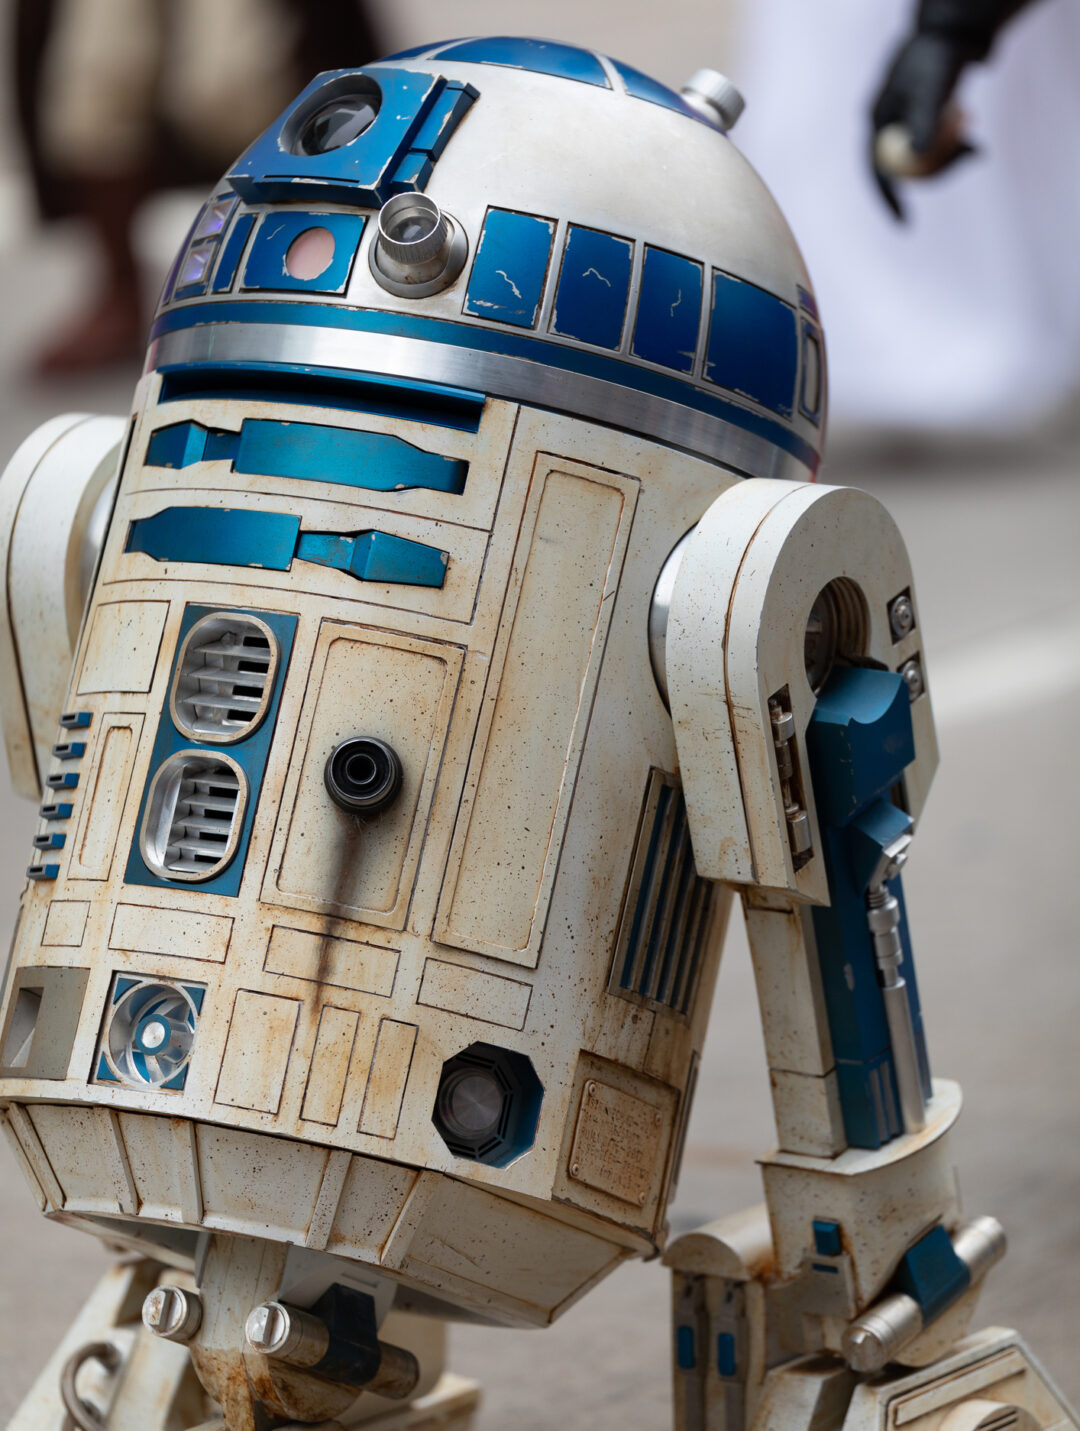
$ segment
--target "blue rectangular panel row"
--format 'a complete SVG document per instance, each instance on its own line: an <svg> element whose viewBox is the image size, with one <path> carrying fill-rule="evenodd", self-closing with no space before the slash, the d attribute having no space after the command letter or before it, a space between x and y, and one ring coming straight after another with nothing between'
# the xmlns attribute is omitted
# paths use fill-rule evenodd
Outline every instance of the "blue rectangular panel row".
<svg viewBox="0 0 1080 1431"><path fill-rule="evenodd" d="M596 348L619 351L629 326L631 356L681 374L693 374L703 320L708 322L703 378L788 418L794 414L801 337L793 307L768 291L722 272L713 272L708 313L704 314L705 268L702 262L649 245L644 246L636 305L629 302L635 247L633 240L570 223L560 261L549 331ZM488 210L473 264L463 308L465 315L527 329L537 327L550 272L556 224L552 218L494 208ZM820 341L815 329L802 340L806 364L816 363L818 374L805 382L800 395L800 412L815 422L819 420L822 388Z"/></svg>

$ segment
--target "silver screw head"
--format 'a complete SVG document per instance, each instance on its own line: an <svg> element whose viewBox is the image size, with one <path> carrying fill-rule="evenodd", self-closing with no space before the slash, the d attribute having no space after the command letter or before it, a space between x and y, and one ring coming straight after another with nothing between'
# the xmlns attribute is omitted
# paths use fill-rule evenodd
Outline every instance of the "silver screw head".
<svg viewBox="0 0 1080 1431"><path fill-rule="evenodd" d="M275 1352L283 1345L289 1330L289 1319L286 1310L279 1303L268 1303L255 1308L249 1315L245 1324L246 1339L253 1350L268 1354Z"/></svg>
<svg viewBox="0 0 1080 1431"><path fill-rule="evenodd" d="M910 700L913 701L923 694L925 687L920 658L914 657L903 664L899 673L908 689Z"/></svg>
<svg viewBox="0 0 1080 1431"><path fill-rule="evenodd" d="M163 1285L152 1290L144 1301L142 1311L143 1324L149 1331L165 1339L181 1342L190 1341L197 1331L202 1320L202 1303L198 1295L175 1286Z"/></svg>
<svg viewBox="0 0 1080 1431"><path fill-rule="evenodd" d="M914 628L915 622L914 609L910 597L904 593L895 598L889 606L889 617L891 630L894 640L900 640Z"/></svg>

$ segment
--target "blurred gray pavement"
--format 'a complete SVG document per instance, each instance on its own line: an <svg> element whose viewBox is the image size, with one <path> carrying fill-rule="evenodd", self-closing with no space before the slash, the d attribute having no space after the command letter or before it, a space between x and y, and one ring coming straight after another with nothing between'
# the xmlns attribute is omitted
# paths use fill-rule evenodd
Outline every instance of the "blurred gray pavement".
<svg viewBox="0 0 1080 1431"><path fill-rule="evenodd" d="M1080 1214L1080 951L1077 934L1080 761L1073 724L1080 688L1080 422L1064 422L1029 439L928 449L839 438L822 480L866 487L887 503L912 553L932 691L938 706L942 764L908 869L908 901L934 1071L961 1080L967 1097L955 1149L968 1212L997 1215L1010 1234L1010 1257L992 1273L979 1321L1017 1326L1067 1394L1080 1401ZM545 1333L455 1329L453 1365L486 1385L481 1431L589 1425L591 1431L655 1431L668 1426L668 1275L656 1264L623 1268ZM773 1145L765 1066L745 938L736 915L725 954L673 1222L675 1233L761 1199L755 1157ZM105 1263L96 1242L40 1219L10 1155L0 1150L0 1424L6 1421ZM0 247L0 462L42 420L64 410L126 412L135 373L104 373L84 382L42 390L27 385L20 372L48 326L76 301L87 276L72 234ZM619 40L611 0L588 9L559 0L533 28L594 42L671 80L712 56L698 53L692 32L675 45L667 28L651 43L640 21ZM12 796L0 771L0 940L11 926L32 826L32 809ZM494 28L495 5L477 0L432 23L428 0L407 0L398 12L403 40ZM714 8L690 3L686 10L717 30ZM529 29L526 15L515 12L514 29Z"/></svg>

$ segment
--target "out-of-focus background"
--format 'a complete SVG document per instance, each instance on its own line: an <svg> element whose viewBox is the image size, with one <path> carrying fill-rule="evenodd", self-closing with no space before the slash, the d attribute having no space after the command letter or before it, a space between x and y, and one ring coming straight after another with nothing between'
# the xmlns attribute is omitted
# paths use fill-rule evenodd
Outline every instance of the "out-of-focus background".
<svg viewBox="0 0 1080 1431"><path fill-rule="evenodd" d="M551 36L607 51L676 86L703 63L725 71L744 89L749 106L733 135L779 196L805 249L831 343L834 425L823 481L867 487L894 511L913 556L943 763L909 866L908 893L934 1070L962 1081L967 1101L955 1149L968 1212L993 1212L1007 1226L1012 1252L991 1276L980 1320L1019 1326L1066 1393L1080 1399L1080 1215L1080 949L1076 946L1078 759L1073 719L1080 679L1080 267L1074 256L1080 221L1080 89L1074 84L1080 9L1074 0L1041 0L1007 32L989 64L967 79L960 99L986 153L910 196L911 223L898 229L883 209L866 172L867 108L914 0L669 0L516 0L382 0L365 11L381 52L459 35L510 32ZM31 98L45 155L67 158L82 214L39 225L25 149L18 139L12 0L0 18L0 460L40 422L62 410L126 412L138 365L129 352L200 194L171 184L201 171L224 132L244 123L239 102L222 105L204 66L206 27L225 37L244 0L191 0L196 38L174 39L184 85L158 70L141 102L167 121L187 118L189 148L132 129L135 101L90 118L113 125L115 163L104 163L80 118L78 77L136 59L155 0L128 0L125 32L101 28L99 0L74 0L83 20L45 46ZM480 1428L573 1425L636 1431L668 1425L668 1279L656 1264L624 1268L546 1333L455 1329L453 1364L487 1386ZM726 952L672 1228L677 1232L760 1199L754 1157L773 1143L765 1068L745 939L735 926ZM104 1264L97 1243L40 1219L12 1161L0 1152L0 1419L9 1417ZM34 813L12 795L0 773L0 927L12 925ZM304 4L274 29L275 0L255 0L269 48L264 88L287 87ZM250 29L235 66L220 65L218 84L254 73ZM129 253L114 216L133 214ZM343 52L341 65L374 57Z"/></svg>

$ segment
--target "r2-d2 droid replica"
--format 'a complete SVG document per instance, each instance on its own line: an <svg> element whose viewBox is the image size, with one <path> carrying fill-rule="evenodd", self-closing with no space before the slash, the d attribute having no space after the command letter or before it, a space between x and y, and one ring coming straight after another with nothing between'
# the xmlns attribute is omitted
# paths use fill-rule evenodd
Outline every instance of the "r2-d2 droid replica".
<svg viewBox="0 0 1080 1431"><path fill-rule="evenodd" d="M5 737L17 787L42 804L0 1015L1 1123L44 1213L133 1253L105 1276L12 1424L19 1431L296 1425L465 1426L477 1389L443 1368L442 1327L451 1319L544 1326L625 1260L661 1251L726 922L738 900L749 928L772 1081L778 1148L763 1160L765 1204L671 1242L675 1422L680 1431L961 1431L1077 1425L1014 1332L968 1329L982 1279L1005 1245L993 1219L962 1217L949 1151L959 1089L931 1077L899 876L937 759L917 599L904 546L887 512L866 493L814 484L826 408L822 334L803 262L769 195L726 136L742 102L721 76L702 71L679 96L628 66L560 44L503 38L450 43L318 78L235 166L199 213L166 287L130 422L73 415L46 425L16 453L1 483Z"/></svg>

